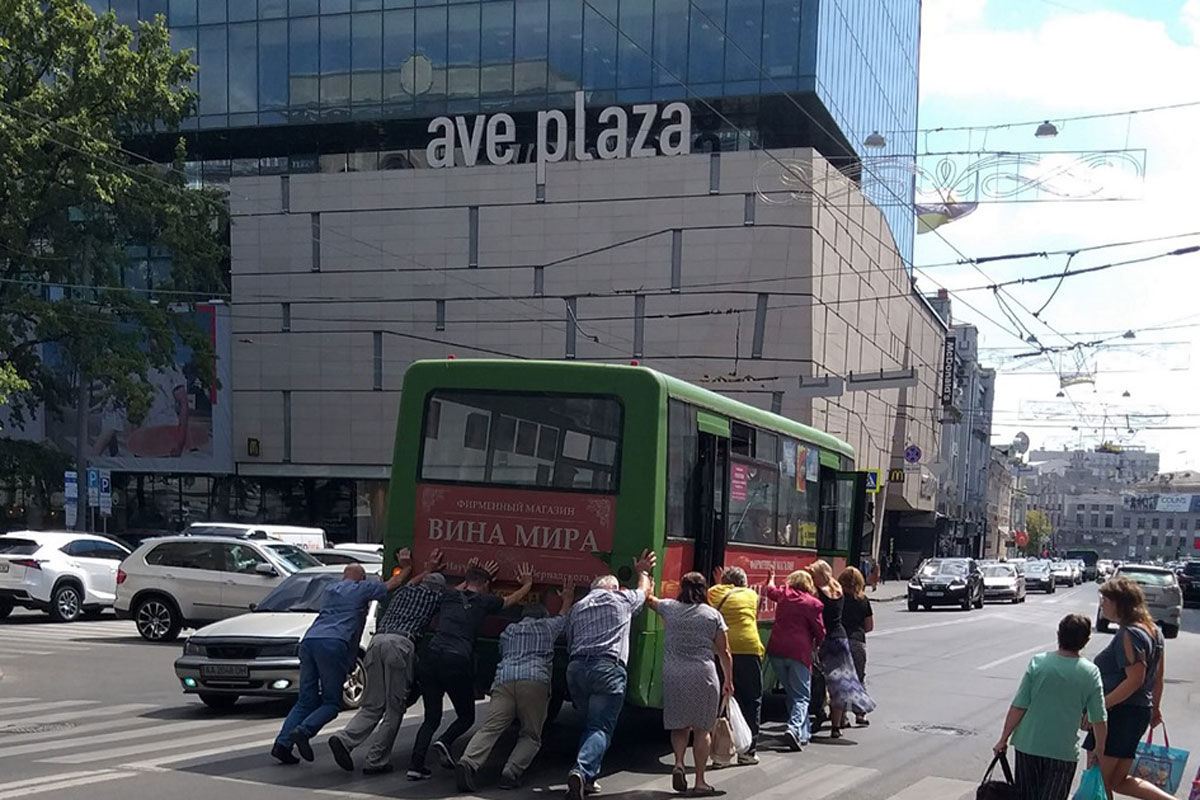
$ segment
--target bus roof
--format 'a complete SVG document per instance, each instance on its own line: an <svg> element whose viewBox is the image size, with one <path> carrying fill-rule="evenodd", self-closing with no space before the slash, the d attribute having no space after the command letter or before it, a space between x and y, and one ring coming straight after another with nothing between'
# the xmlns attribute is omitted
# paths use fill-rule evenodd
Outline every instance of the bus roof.
<svg viewBox="0 0 1200 800"><path fill-rule="evenodd" d="M730 398L647 367L578 361L564 361L501 359L454 359L450 360L424 360L413 362L408 369L420 371L486 365L491 369L498 365L517 371L540 371L551 368L558 372L578 375L580 386L604 386L603 372L610 374L614 371L635 372L650 375L665 388L669 396L735 419L757 425L822 447L852 459L856 456L853 447L848 443L818 429Z"/></svg>

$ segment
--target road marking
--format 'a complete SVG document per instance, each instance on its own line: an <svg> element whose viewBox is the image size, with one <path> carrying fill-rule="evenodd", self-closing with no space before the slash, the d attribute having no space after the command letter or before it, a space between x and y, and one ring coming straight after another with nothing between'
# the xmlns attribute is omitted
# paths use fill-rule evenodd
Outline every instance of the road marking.
<svg viewBox="0 0 1200 800"><path fill-rule="evenodd" d="M23 656L38 656L53 655L54 651L29 650L6 647L5 651L2 655L6 657Z"/></svg>
<svg viewBox="0 0 1200 800"><path fill-rule="evenodd" d="M65 700L59 701L39 703L16 707L8 707L0 709L0 716L27 715L32 713L68 707L99 705L99 701L87 700Z"/></svg>
<svg viewBox="0 0 1200 800"><path fill-rule="evenodd" d="M51 783L44 783L23 788L7 790L0 790L0 800L10 800L45 792L56 791L136 776L137 772L125 771L127 772L107 771L102 773L81 776Z"/></svg>
<svg viewBox="0 0 1200 800"><path fill-rule="evenodd" d="M131 731L125 730L94 736L75 736L76 730L61 731L60 734L70 734L70 738L66 738L50 742L43 741L0 747L0 758L71 749L77 746L90 747L97 744L102 744L176 733L186 731L194 731L230 722L230 720L196 720L198 721L173 723L142 728ZM147 749L153 745L146 745Z"/></svg>
<svg viewBox="0 0 1200 800"><path fill-rule="evenodd" d="M208 734L130 746L96 750L48 759L36 759L40 763L67 764L82 764L140 755L160 751L181 749L239 737L254 736L272 731L277 731L281 723L276 720L268 723L232 730L224 730ZM246 745L231 745L231 748L250 746Z"/></svg>
<svg viewBox="0 0 1200 800"><path fill-rule="evenodd" d="M28 703L37 701L40 698L34 698L14 697L12 698L4 698L0 699L0 706L5 705L9 705L21 703Z"/></svg>
<svg viewBox="0 0 1200 800"><path fill-rule="evenodd" d="M65 647L82 650L88 649L88 645L82 642L76 642L66 643L65 640L60 640L50 637L25 633L13 633L5 631L2 638L6 641L10 641L25 644L34 644L44 646L51 645Z"/></svg>
<svg viewBox="0 0 1200 800"><path fill-rule="evenodd" d="M72 773L59 773L32 778L8 782L0 784L0 790L6 791L76 778L111 773L113 769L101 769L76 772Z"/></svg>
<svg viewBox="0 0 1200 800"><path fill-rule="evenodd" d="M79 711L69 711L45 715L36 715L32 717L13 721L0 721L0 733L5 733L6 728L24 726L35 723L43 724L76 720L89 717L103 717L142 711L156 707L151 704L132 703L123 705L105 706ZM58 731L58 733L74 733L75 728ZM8 743L9 738L0 739L0 744Z"/></svg>
<svg viewBox="0 0 1200 800"><path fill-rule="evenodd" d="M908 632L924 630L990 620L1010 621L1000 614L974 614L947 621L892 628L874 632L869 635L873 638Z"/></svg>
<svg viewBox="0 0 1200 800"><path fill-rule="evenodd" d="M165 772L164 765L201 759L256 748L265 748L274 742L275 736L267 737L194 752L178 753L119 765L124 768L146 771ZM338 732L349 722L348 718L345 722L336 722L323 728L321 734ZM220 738L229 738L230 734L225 732ZM248 730L236 735L247 735ZM207 737L211 740L215 737Z"/></svg>
<svg viewBox="0 0 1200 800"><path fill-rule="evenodd" d="M145 724L145 719L137 717L126 717L124 718L112 719L101 722L76 726L67 731L63 730L48 731L25 734L5 734L0 741L6 746L34 741L40 741L57 738L67 734L72 736L93 731L111 731L115 728Z"/></svg>
<svg viewBox="0 0 1200 800"><path fill-rule="evenodd" d="M1040 645L1000 658L975 668L980 671L984 671L1016 659L1038 652L1043 652L1057 649L1054 644L1048 645Z"/></svg>
<svg viewBox="0 0 1200 800"><path fill-rule="evenodd" d="M975 795L978 786L977 782L950 779L937 777L927 777L891 796L886 800L964 800Z"/></svg>
<svg viewBox="0 0 1200 800"><path fill-rule="evenodd" d="M805 800L820 800L837 794L854 785L872 778L878 774L878 770L837 764L826 764L811 770L803 771L795 777L756 794L756 798L779 800L783 798L794 798Z"/></svg>

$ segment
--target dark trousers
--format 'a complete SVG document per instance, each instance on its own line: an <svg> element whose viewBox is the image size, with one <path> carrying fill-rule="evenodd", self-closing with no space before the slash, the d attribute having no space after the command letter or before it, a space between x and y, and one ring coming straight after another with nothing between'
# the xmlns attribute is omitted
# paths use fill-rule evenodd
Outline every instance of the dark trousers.
<svg viewBox="0 0 1200 800"><path fill-rule="evenodd" d="M469 730L475 722L475 701L473 659L445 655L432 650L418 661L417 674L424 710L424 720L417 733L411 758L410 767L414 769L424 769L427 753L435 734L441 723L443 702L448 694L455 712L455 719L438 739L449 748L457 738Z"/></svg>
<svg viewBox="0 0 1200 800"><path fill-rule="evenodd" d="M748 753L754 753L758 743L763 690L761 657L754 655L742 655L736 654L732 656L734 697L751 730L753 740Z"/></svg>

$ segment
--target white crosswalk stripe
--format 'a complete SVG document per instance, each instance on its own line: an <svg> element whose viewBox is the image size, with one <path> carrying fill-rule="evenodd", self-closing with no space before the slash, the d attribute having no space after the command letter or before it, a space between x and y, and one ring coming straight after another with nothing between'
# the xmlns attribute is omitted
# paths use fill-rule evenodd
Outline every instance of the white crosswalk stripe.
<svg viewBox="0 0 1200 800"><path fill-rule="evenodd" d="M136 628L132 621L118 620L94 621L83 620L75 623L56 623L48 621L41 623L0 625L0 662L7 665L27 659L68 655L78 655L89 652L99 645L128 645L131 639L139 639Z"/></svg>

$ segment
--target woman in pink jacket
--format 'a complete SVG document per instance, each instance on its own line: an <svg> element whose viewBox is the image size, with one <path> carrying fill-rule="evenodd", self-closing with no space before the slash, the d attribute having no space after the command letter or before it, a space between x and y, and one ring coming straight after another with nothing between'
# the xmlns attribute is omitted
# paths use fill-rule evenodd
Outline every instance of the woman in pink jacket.
<svg viewBox="0 0 1200 800"><path fill-rule="evenodd" d="M825 630L822 618L823 605L816 595L816 590L810 574L801 570L790 573L782 587L775 586L775 572L770 570L762 594L777 605L775 619L767 646L767 653L777 677L784 688L788 706L788 718L785 740L790 749L797 752L809 741L811 733L809 713L813 653L825 638Z"/></svg>

